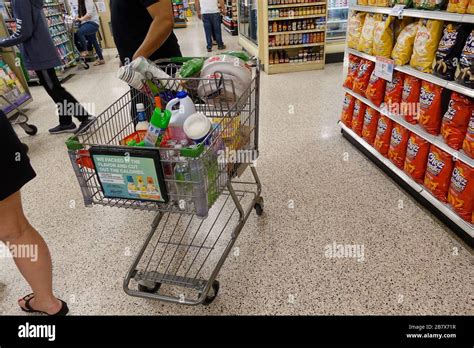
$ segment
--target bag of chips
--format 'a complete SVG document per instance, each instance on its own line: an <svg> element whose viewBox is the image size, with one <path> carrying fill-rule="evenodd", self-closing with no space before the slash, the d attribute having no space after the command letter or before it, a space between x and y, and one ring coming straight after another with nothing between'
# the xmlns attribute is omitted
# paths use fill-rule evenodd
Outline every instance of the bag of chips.
<svg viewBox="0 0 474 348"><path fill-rule="evenodd" d="M452 156L436 147L435 145L431 145L430 151L428 156L427 167L424 181L424 185L439 201L446 202L451 176L453 169L453 163Z"/></svg>
<svg viewBox="0 0 474 348"><path fill-rule="evenodd" d="M376 0L376 6L381 7L389 7L391 2L391 0Z"/></svg>
<svg viewBox="0 0 474 348"><path fill-rule="evenodd" d="M388 156L387 155L389 149L393 124L392 120L386 116L380 115L377 126L377 133L374 142L374 147L378 152L384 156Z"/></svg>
<svg viewBox="0 0 474 348"><path fill-rule="evenodd" d="M418 123L428 132L433 135L438 135L440 130L443 112L446 109L449 102L449 97L450 91L432 83L423 80L420 95L420 106Z"/></svg>
<svg viewBox="0 0 474 348"><path fill-rule="evenodd" d="M355 101L355 98L351 95L347 93L346 92L343 103L343 108L341 116L341 120L348 128L352 127L352 120Z"/></svg>
<svg viewBox="0 0 474 348"><path fill-rule="evenodd" d="M381 105L384 99L386 84L386 80L383 79L376 76L375 71L373 71L369 80L365 95L366 95L367 99L368 99L377 106Z"/></svg>
<svg viewBox="0 0 474 348"><path fill-rule="evenodd" d="M445 3L445 0L414 0L414 7L418 9L431 10L440 10L444 7Z"/></svg>
<svg viewBox="0 0 474 348"><path fill-rule="evenodd" d="M469 3L467 7L466 12L468 14L474 14L474 0L469 0Z"/></svg>
<svg viewBox="0 0 474 348"><path fill-rule="evenodd" d="M454 23L449 23L444 26L443 35L437 49L435 60L433 64L433 73L437 76L446 80L454 81L454 77L459 58L465 43L470 33L470 30L468 26Z"/></svg>
<svg viewBox="0 0 474 348"><path fill-rule="evenodd" d="M387 108L390 112L398 114L400 113L400 105L402 98L403 89L404 83L404 79L405 75L399 71L395 71L391 82L387 82L386 87L384 101L387 106Z"/></svg>
<svg viewBox="0 0 474 348"><path fill-rule="evenodd" d="M474 159L474 116L471 116L467 131L466 136L463 142L463 151L470 157Z"/></svg>
<svg viewBox="0 0 474 348"><path fill-rule="evenodd" d="M413 53L409 64L414 68L420 71L430 73L432 68L433 63L438 45L441 38L443 27L443 22L438 20L433 20L421 19L418 24L418 30L415 39L413 49Z"/></svg>
<svg viewBox="0 0 474 348"><path fill-rule="evenodd" d="M377 6L377 0L368 0L368 6Z"/></svg>
<svg viewBox="0 0 474 348"><path fill-rule="evenodd" d="M354 107L352 121L352 129L357 135L362 136L362 130L364 122L364 118L367 106L366 105L366 104L357 99L355 102Z"/></svg>
<svg viewBox="0 0 474 348"><path fill-rule="evenodd" d="M474 100L463 95L453 92L449 104L448 109L443 116L441 128L441 134L445 142L452 148L456 150L461 149L466 134L470 119L474 113Z"/></svg>
<svg viewBox="0 0 474 348"><path fill-rule="evenodd" d="M447 8L447 11L453 13L465 14L466 13L469 2L469 0L449 0Z"/></svg>
<svg viewBox="0 0 474 348"><path fill-rule="evenodd" d="M357 50L359 43L363 26L364 24L366 13L359 12L355 11L352 11L349 16L347 26L348 26L347 33L347 43L348 47Z"/></svg>
<svg viewBox="0 0 474 348"><path fill-rule="evenodd" d="M474 31L473 29L467 39L461 54L458 65L456 70L455 77L455 81L470 88L474 88Z"/></svg>
<svg viewBox="0 0 474 348"><path fill-rule="evenodd" d="M413 52L414 43L415 39L418 29L418 23L411 23L406 26L400 33L397 38L396 43L392 51L391 56L394 61L396 65L405 65L409 63Z"/></svg>
<svg viewBox="0 0 474 348"><path fill-rule="evenodd" d="M400 115L405 118L406 121L412 124L417 124L418 120L419 106L420 95L421 89L421 80L418 79L410 75L406 75L404 81L401 105L400 106Z"/></svg>
<svg viewBox="0 0 474 348"><path fill-rule="evenodd" d="M367 141L370 145L373 145L377 131L378 120L380 116L379 112L372 108L368 107L366 110L364 117L364 122L362 131L362 135L363 139Z"/></svg>
<svg viewBox="0 0 474 348"><path fill-rule="evenodd" d="M343 86L347 88L352 89L354 80L357 74L358 68L361 60L362 59L358 57L353 55L349 55L349 61L348 72L344 83Z"/></svg>
<svg viewBox="0 0 474 348"><path fill-rule="evenodd" d="M404 16L406 17L400 18L395 18L394 27L394 36L396 40L400 34L405 27L414 22L415 18ZM405 1L404 0L399 0L395 4L395 0L393 6L394 5L401 4ZM405 4L407 8L408 7L411 6L411 0L409 0L404 2L410 2L410 5Z"/></svg>
<svg viewBox="0 0 474 348"><path fill-rule="evenodd" d="M357 47L358 51L371 55L373 50L373 43L375 24L375 15L370 13L366 15L366 16L360 37L359 43Z"/></svg>
<svg viewBox="0 0 474 348"><path fill-rule="evenodd" d="M448 193L448 202L461 218L471 223L474 206L474 168L458 160L452 174L450 186Z"/></svg>
<svg viewBox="0 0 474 348"><path fill-rule="evenodd" d="M357 5L363 6L367 6L368 4L368 0L357 0Z"/></svg>
<svg viewBox="0 0 474 348"><path fill-rule="evenodd" d="M428 155L430 151L430 143L426 140L419 136L414 133L413 132L410 136L408 141L406 157L404 165L404 171L414 179L417 183L423 183L425 175L427 163Z"/></svg>
<svg viewBox="0 0 474 348"><path fill-rule="evenodd" d="M393 40L394 42L393 33L393 24L392 17L388 15L376 14L376 21L374 26L373 43L372 54L376 56L381 56L389 58L391 54L393 47Z"/></svg>
<svg viewBox="0 0 474 348"><path fill-rule="evenodd" d="M388 157L394 165L395 164L398 168L403 169L406 155L407 148L407 144L410 136L410 131L405 128L399 124L394 123L392 130L389 150L388 153Z"/></svg>
<svg viewBox="0 0 474 348"><path fill-rule="evenodd" d="M366 89L369 83L370 77L375 67L375 63L371 61L365 60L361 60L361 62L359 65L356 77L355 77L353 85L353 91L361 95L361 96L365 96Z"/></svg>
<svg viewBox="0 0 474 348"><path fill-rule="evenodd" d="M411 0L392 0L392 4L393 6L398 5L406 5L406 8L411 7L413 1ZM405 17L403 18L407 18L409 17Z"/></svg>

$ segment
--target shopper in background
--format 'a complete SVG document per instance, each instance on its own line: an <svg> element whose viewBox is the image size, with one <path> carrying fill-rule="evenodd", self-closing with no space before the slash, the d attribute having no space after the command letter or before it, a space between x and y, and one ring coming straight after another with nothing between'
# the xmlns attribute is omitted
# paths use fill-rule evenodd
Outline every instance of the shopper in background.
<svg viewBox="0 0 474 348"><path fill-rule="evenodd" d="M34 292L19 300L18 304L26 312L37 312L50 315L65 315L69 312L67 304L54 296L52 288L52 261L47 245L41 236L30 224L23 212L20 190L23 186L34 178L36 174L31 165L25 150L4 113L0 110L0 163L2 163L2 170L0 174L0 241L8 247L19 270ZM24 253L18 253L20 249Z"/></svg>
<svg viewBox="0 0 474 348"><path fill-rule="evenodd" d="M221 11L224 12L225 8L224 0L196 0L195 3L196 9L198 16L203 22L206 37L207 45L207 51L212 53L212 37L214 33L216 39L219 51L227 48L224 44L222 39L221 18L221 14L219 10L219 2L221 7Z"/></svg>
<svg viewBox="0 0 474 348"><path fill-rule="evenodd" d="M73 96L62 87L58 79L54 68L62 65L56 48L50 34L43 12L43 0L12 0L13 15L16 20L16 31L9 37L0 40L0 47L7 47L19 45L27 69L35 71L38 77L40 82L57 105L59 116L59 125L49 130L51 134L78 132L88 125L92 120L92 118ZM76 117L81 123L78 129L72 120L72 116Z"/></svg>
<svg viewBox="0 0 474 348"><path fill-rule="evenodd" d="M162 58L180 57L181 53L177 38L173 32L174 19L171 1L149 0L110 0L112 29L114 38L122 64L127 64L136 58L141 56L154 60Z"/></svg>
<svg viewBox="0 0 474 348"><path fill-rule="evenodd" d="M95 66L105 64L105 61L102 52L102 50L97 38L97 34L99 30L99 17L97 9L95 4L93 0L78 0L78 16L77 20L81 22L79 29L77 33L77 37L80 44L82 50L81 54L83 57L87 57L89 53L87 50L87 41L92 44L99 58L99 60L94 64Z"/></svg>

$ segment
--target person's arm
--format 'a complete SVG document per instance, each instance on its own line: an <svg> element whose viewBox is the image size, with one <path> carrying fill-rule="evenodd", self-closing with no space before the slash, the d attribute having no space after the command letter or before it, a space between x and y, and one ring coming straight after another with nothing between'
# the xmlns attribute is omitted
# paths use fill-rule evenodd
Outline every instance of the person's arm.
<svg viewBox="0 0 474 348"><path fill-rule="evenodd" d="M201 12L200 2L199 0L195 0L195 9L197 13L199 19L203 18L202 17Z"/></svg>
<svg viewBox="0 0 474 348"><path fill-rule="evenodd" d="M143 42L134 55L133 60L141 56L148 58L157 50L159 49L172 33L174 24L174 19L171 1L166 1L140 0L144 5L152 3L147 8L148 11L153 20L150 26L147 34Z"/></svg>
<svg viewBox="0 0 474 348"><path fill-rule="evenodd" d="M82 23L91 19L93 14L97 11L94 3L93 0L86 0L85 2L86 10L86 14L82 17L78 18Z"/></svg>
<svg viewBox="0 0 474 348"><path fill-rule="evenodd" d="M220 11L223 16L225 16L226 12L226 10L225 1L223 0L219 0L220 7Z"/></svg>
<svg viewBox="0 0 474 348"><path fill-rule="evenodd" d="M0 39L0 47L9 47L17 45L22 43L27 40L31 37L33 33L32 10L31 3L28 1L16 1L15 4L16 26L16 30L11 36L6 38Z"/></svg>

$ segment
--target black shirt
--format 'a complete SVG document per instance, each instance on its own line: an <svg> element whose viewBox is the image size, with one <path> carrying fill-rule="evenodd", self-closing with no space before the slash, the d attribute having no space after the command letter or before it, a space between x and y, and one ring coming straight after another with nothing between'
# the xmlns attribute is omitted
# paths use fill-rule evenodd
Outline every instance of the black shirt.
<svg viewBox="0 0 474 348"><path fill-rule="evenodd" d="M110 0L111 12L111 20L113 36L122 62L126 62L127 58L131 61L136 51L142 44L147 34L153 19L147 10L148 7L160 1L161 0ZM167 40L163 44L150 58L152 60L163 58L180 57L181 53L177 38L174 33L171 33Z"/></svg>

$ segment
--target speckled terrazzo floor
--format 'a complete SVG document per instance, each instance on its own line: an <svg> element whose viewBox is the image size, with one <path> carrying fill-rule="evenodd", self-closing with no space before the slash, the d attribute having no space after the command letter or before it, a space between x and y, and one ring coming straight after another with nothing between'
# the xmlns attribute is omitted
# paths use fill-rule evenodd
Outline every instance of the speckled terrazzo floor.
<svg viewBox="0 0 474 348"><path fill-rule="evenodd" d="M153 214L98 207L84 209L80 192L63 144L66 136L49 136L46 130L55 123L54 107L40 87L31 88L35 101L30 106L31 121L41 129L37 137L26 137L19 128L18 133L30 147L30 157L39 177L23 190L26 214L49 243L54 262L55 287L57 295L70 302L71 314L128 314L132 315L191 314L474 314L473 258L468 248L443 225L412 199L342 137L336 124L342 101L342 65L337 64L320 71L268 76L262 75L261 114L261 156L258 162L266 203L264 217L252 215L237 242L238 256L230 255L218 278L221 284L219 296L210 307L186 307L129 297L122 291L122 280L142 242L147 234ZM94 105L99 113L127 90L115 77L117 63L113 50L107 52L108 65L81 72L64 85L80 100ZM0 259L0 314L21 314L15 300L30 291L10 259ZM189 29L177 31L185 55L203 55L202 28L194 21ZM325 246L334 244L356 244L364 246L364 262L352 258L325 258ZM236 47L235 39L226 35L226 43L232 48ZM294 106L294 114L287 113Z"/></svg>

